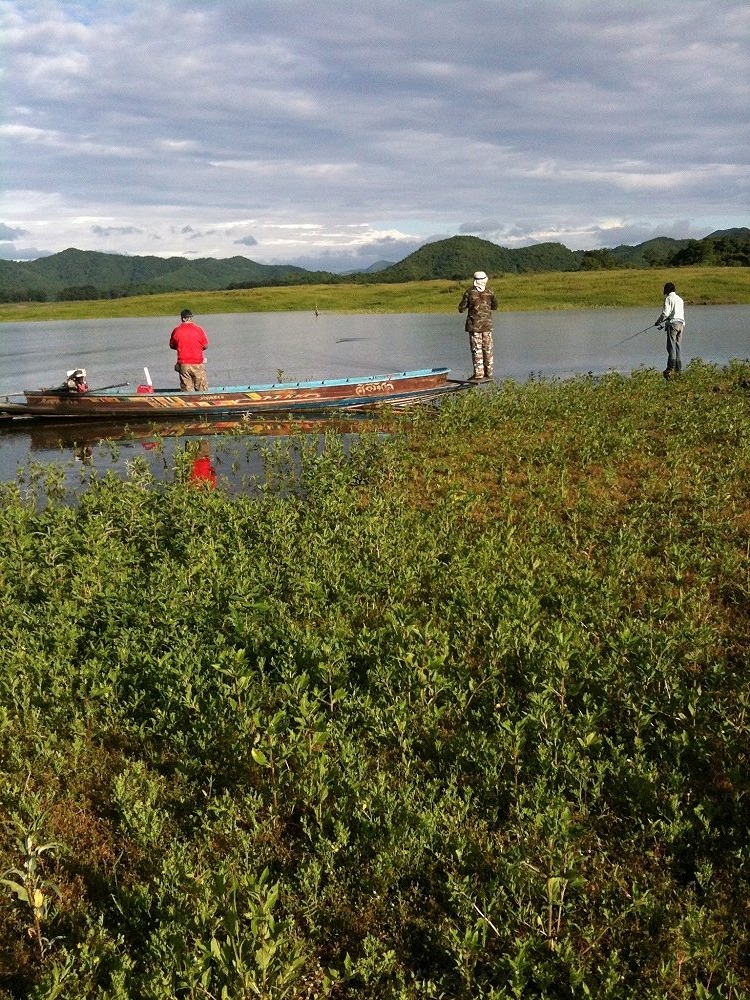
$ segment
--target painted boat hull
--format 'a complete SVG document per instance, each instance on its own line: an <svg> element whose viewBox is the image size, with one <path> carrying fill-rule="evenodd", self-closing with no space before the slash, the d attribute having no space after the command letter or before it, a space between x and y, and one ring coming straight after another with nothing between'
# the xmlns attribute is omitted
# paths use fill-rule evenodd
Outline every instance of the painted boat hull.
<svg viewBox="0 0 750 1000"><path fill-rule="evenodd" d="M213 387L205 392L177 392L172 389L157 389L148 393L140 393L122 387L78 394L46 389L24 391L25 402L0 401L0 412L8 416L25 416L37 418L75 420L180 418L189 416L246 415L269 413L312 413L318 411L347 409L356 410L375 408L383 405L400 407L435 398L464 386L448 379L449 370L444 367L407 372L316 381L285 382L263 385Z"/></svg>

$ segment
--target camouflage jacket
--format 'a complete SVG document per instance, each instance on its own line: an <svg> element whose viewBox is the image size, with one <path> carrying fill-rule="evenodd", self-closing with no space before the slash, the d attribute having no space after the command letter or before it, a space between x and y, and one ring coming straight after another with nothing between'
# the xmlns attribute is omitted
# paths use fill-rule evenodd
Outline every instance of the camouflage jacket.
<svg viewBox="0 0 750 1000"><path fill-rule="evenodd" d="M464 294L458 306L458 311L462 313L468 310L465 328L468 333L480 333L492 330L492 310L496 310L498 305L494 292L488 288L481 292L474 288L470 288Z"/></svg>

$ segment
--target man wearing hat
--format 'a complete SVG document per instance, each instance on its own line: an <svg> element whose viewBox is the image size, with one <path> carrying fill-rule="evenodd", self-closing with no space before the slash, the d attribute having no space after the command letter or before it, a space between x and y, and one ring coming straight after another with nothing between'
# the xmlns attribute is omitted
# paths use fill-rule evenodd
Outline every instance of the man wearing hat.
<svg viewBox="0 0 750 1000"><path fill-rule="evenodd" d="M177 362L174 369L179 373L181 391L206 391L208 387L204 361L204 351L209 342L204 329L192 322L193 314L188 308L181 311L181 323L172 332L169 344L170 348L177 351Z"/></svg>
<svg viewBox="0 0 750 1000"><path fill-rule="evenodd" d="M473 365L473 380L478 381L492 378L494 357L492 332L493 322L492 311L497 309L498 304L494 292L487 287L488 278L484 271L475 272L472 287L466 290L458 306L459 313L467 312L465 329L469 334Z"/></svg>

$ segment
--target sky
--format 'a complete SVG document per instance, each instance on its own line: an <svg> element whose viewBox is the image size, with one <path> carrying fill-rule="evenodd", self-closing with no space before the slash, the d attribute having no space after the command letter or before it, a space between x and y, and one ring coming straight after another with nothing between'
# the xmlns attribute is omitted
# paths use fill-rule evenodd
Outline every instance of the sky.
<svg viewBox="0 0 750 1000"><path fill-rule="evenodd" d="M653 237L700 238L718 229L750 225L750 4L741 0L330 0L0 0L0 179L0 258L27 261L72 247L117 254L224 258L240 255L262 263L341 271L398 261L427 242L470 234L511 249L554 240L574 250L637 244Z"/></svg>

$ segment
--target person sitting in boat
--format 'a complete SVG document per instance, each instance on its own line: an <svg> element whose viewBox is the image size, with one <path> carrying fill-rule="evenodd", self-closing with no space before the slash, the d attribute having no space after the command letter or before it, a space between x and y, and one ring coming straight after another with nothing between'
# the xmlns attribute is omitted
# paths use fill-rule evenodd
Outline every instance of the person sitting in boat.
<svg viewBox="0 0 750 1000"><path fill-rule="evenodd" d="M199 326L192 322L193 314L188 308L181 312L181 323L172 331L169 344L170 348L177 351L177 361L175 368L179 375L181 391L206 391L208 387L204 361L204 352L209 343L205 331Z"/></svg>
<svg viewBox="0 0 750 1000"><path fill-rule="evenodd" d="M64 391L72 393L78 393L83 394L88 392L88 385L86 379L86 370L81 368L67 371L66 376L66 380L60 388Z"/></svg>

